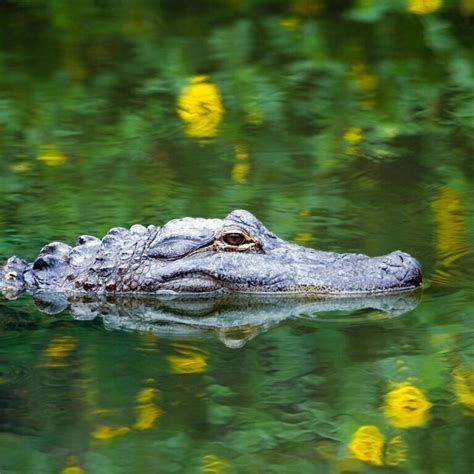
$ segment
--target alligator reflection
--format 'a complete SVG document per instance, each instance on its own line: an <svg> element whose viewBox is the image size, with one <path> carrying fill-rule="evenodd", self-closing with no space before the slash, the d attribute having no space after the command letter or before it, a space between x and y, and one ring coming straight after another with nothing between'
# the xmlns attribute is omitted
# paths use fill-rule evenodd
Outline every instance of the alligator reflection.
<svg viewBox="0 0 474 474"><path fill-rule="evenodd" d="M102 319L104 327L111 330L125 330L145 332L152 332L160 336L178 339L189 337L205 337L215 334L229 347L238 348L257 335L286 319L293 318L320 318L319 313L342 311L351 321L369 319L373 312L363 310L375 310L378 316L393 317L400 316L414 309L420 301L420 291L386 295L321 299L316 300L306 298L242 295L206 297L202 296L172 297L154 296L98 297L68 296L44 293L35 293L33 297L38 308L44 313L53 314L68 310L76 320ZM324 317L324 321L342 320ZM355 313L362 310L362 314Z"/></svg>

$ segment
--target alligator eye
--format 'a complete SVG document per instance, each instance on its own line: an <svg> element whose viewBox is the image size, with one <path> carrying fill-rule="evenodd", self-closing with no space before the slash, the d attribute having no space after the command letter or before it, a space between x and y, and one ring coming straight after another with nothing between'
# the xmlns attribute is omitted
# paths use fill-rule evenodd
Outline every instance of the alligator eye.
<svg viewBox="0 0 474 474"><path fill-rule="evenodd" d="M247 241L246 236L238 232L229 232L231 233L227 233L222 236L222 241L227 244L231 246L239 246L243 244Z"/></svg>

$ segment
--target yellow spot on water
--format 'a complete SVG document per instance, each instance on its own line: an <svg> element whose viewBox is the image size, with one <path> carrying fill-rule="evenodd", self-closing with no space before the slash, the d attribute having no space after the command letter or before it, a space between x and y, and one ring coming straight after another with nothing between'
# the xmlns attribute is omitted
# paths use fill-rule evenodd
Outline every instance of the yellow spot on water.
<svg viewBox="0 0 474 474"><path fill-rule="evenodd" d="M466 241L466 223L464 213L464 207L461 194L453 188L443 187L433 201L431 206L433 211L433 221L437 224L436 235L436 245L441 258L441 264L448 267L462 257L471 252L470 248Z"/></svg>
<svg viewBox="0 0 474 474"><path fill-rule="evenodd" d="M308 242L314 239L311 233L307 232L298 232L293 238L293 240L300 242Z"/></svg>
<svg viewBox="0 0 474 474"><path fill-rule="evenodd" d="M454 370L453 375L453 388L455 393L457 397L457 402L467 408L473 413L469 413L474 415L474 369L463 366Z"/></svg>
<svg viewBox="0 0 474 474"><path fill-rule="evenodd" d="M281 27L290 30L297 30L301 23L301 19L300 19L296 17L287 17L282 19L281 19L279 23Z"/></svg>
<svg viewBox="0 0 474 474"><path fill-rule="evenodd" d="M244 144L236 144L234 147L234 155L237 160L247 160L249 157L248 147Z"/></svg>
<svg viewBox="0 0 474 474"><path fill-rule="evenodd" d="M407 0L407 10L411 13L419 15L423 15L432 13L439 9L442 5L442 0Z"/></svg>
<svg viewBox="0 0 474 474"><path fill-rule="evenodd" d="M207 367L207 361L205 355L195 347L183 344L174 344L180 355L168 356L167 358L170 364L172 372L176 374L183 374L200 373L205 371Z"/></svg>
<svg viewBox="0 0 474 474"><path fill-rule="evenodd" d="M224 108L219 90L216 85L209 81L208 76L198 75L190 78L188 85L184 87L177 101L177 112L179 116L185 124L185 133L189 136L199 138L207 138L216 136L218 132L218 128L224 113Z"/></svg>
<svg viewBox="0 0 474 474"><path fill-rule="evenodd" d="M370 71L369 67L366 63L362 62L356 62L351 67L351 74L358 89L366 93L372 92L377 89L378 83L378 79L376 75Z"/></svg>
<svg viewBox="0 0 474 474"><path fill-rule="evenodd" d="M247 181L247 177L250 170L250 164L248 163L235 163L232 168L231 173L231 179L236 183L241 184L245 184Z"/></svg>
<svg viewBox="0 0 474 474"><path fill-rule="evenodd" d="M77 456L75 455L69 455L66 461L67 465L59 472L62 474L82 474L86 472L78 465L79 461Z"/></svg>
<svg viewBox="0 0 474 474"><path fill-rule="evenodd" d="M157 340L155 335L151 333L143 333L138 336L139 346L138 344L137 349L138 351L149 352L154 352L158 351L157 344Z"/></svg>
<svg viewBox="0 0 474 474"><path fill-rule="evenodd" d="M202 472L212 474L220 474L225 468L229 466L229 463L215 455L210 454L203 457L202 466Z"/></svg>
<svg viewBox="0 0 474 474"><path fill-rule="evenodd" d="M383 465L382 457L384 442L384 437L377 426L373 425L364 425L359 427L352 437L349 447L354 456L361 461L378 466Z"/></svg>
<svg viewBox="0 0 474 474"><path fill-rule="evenodd" d="M64 467L61 471L60 470L61 474L82 474L86 472L80 467L78 466L68 466L66 467Z"/></svg>
<svg viewBox="0 0 474 474"><path fill-rule="evenodd" d="M53 368L65 367L68 365L64 359L73 351L76 346L76 343L73 337L69 336L61 336L53 339L50 343L46 348L44 352L45 360L40 366L42 367Z"/></svg>
<svg viewBox="0 0 474 474"><path fill-rule="evenodd" d="M109 408L96 408L93 410L93 414L96 415L102 415L111 413L115 410L113 410Z"/></svg>
<svg viewBox="0 0 474 474"><path fill-rule="evenodd" d="M302 217L306 217L311 215L311 211L308 209L305 208L298 211L298 215Z"/></svg>
<svg viewBox="0 0 474 474"><path fill-rule="evenodd" d="M114 427L105 425L100 425L92 434L93 438L103 441L107 441L130 432L130 428L125 426Z"/></svg>
<svg viewBox="0 0 474 474"><path fill-rule="evenodd" d="M354 144L361 142L364 137L364 132L362 128L358 127L350 127L344 132L343 137L344 140L349 143Z"/></svg>
<svg viewBox="0 0 474 474"><path fill-rule="evenodd" d="M460 6L461 12L465 15L469 16L474 14L474 0L461 0L461 4Z"/></svg>
<svg viewBox="0 0 474 474"><path fill-rule="evenodd" d="M18 173L22 173L27 172L31 170L31 165L29 162L25 161L21 161L10 166L10 169L14 172Z"/></svg>
<svg viewBox="0 0 474 474"><path fill-rule="evenodd" d="M137 394L136 399L138 403L147 403L153 400L156 396L158 392L158 390L154 388L150 387L148 387L143 389Z"/></svg>
<svg viewBox="0 0 474 474"><path fill-rule="evenodd" d="M62 152L58 146L54 144L42 145L37 156L37 160L41 161L48 166L58 166L63 165L66 161L66 156Z"/></svg>
<svg viewBox="0 0 474 474"><path fill-rule="evenodd" d="M61 358L65 357L75 348L76 344L74 340L71 336L62 336L52 340L51 344L47 347L46 352L46 356L54 358Z"/></svg>
<svg viewBox="0 0 474 474"><path fill-rule="evenodd" d="M423 425L427 423L429 410L432 406L423 393L422 390L409 384L403 384L396 385L396 388L388 392L385 396L383 410L385 415L393 426L400 428L408 428Z"/></svg>
<svg viewBox="0 0 474 474"><path fill-rule="evenodd" d="M387 443L385 454L385 463L388 465L395 466L406 462L407 458L407 453L408 449L406 443L401 435L397 435L390 439Z"/></svg>
<svg viewBox="0 0 474 474"><path fill-rule="evenodd" d="M192 84L196 84L205 83L209 82L209 76L207 75L195 75L190 78L189 81Z"/></svg>
<svg viewBox="0 0 474 474"><path fill-rule="evenodd" d="M154 404L158 391L158 389L148 387L141 390L136 396L137 406L137 420L133 427L139 430L146 430L151 428L159 418L163 412Z"/></svg>

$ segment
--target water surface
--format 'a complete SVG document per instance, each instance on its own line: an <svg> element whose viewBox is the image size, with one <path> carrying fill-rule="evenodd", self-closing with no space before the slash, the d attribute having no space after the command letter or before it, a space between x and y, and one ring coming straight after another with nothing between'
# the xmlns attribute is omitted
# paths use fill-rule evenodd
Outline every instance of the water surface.
<svg viewBox="0 0 474 474"><path fill-rule="evenodd" d="M400 312L380 304L333 307L276 301L219 307L166 301L167 322L144 319L141 305L127 304L127 318L104 316L79 303L60 312L26 295L12 301L0 299L0 469L2 473L291 472L347 472L472 473L474 432L474 259L474 204L472 60L472 6L467 2L395 2L391 5L374 2L224 2L183 6L146 0L109 5L105 2L7 2L0 5L0 261L14 254L31 260L45 243L58 240L72 244L79 234L103 235L111 227L162 223L183 216L222 217L235 208L249 209L282 238L318 249L381 255L400 248L420 259L426 280L422 293Z"/></svg>

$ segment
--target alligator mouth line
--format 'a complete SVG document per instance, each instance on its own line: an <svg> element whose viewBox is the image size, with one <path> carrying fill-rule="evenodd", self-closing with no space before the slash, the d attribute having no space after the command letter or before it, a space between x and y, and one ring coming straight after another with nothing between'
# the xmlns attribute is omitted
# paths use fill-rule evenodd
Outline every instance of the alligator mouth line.
<svg viewBox="0 0 474 474"><path fill-rule="evenodd" d="M323 289L301 288L297 287L283 290L258 290L232 289L224 285L222 289L228 289L231 293L263 295L293 296L296 295L300 296L317 297L324 299L329 298L341 298L359 296L384 295L394 293L400 293L418 291L422 289L422 285L415 285L397 288L380 289L370 290L336 290L324 288Z"/></svg>

